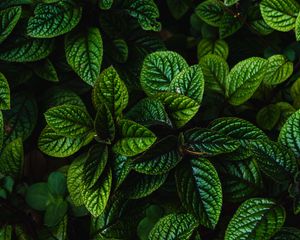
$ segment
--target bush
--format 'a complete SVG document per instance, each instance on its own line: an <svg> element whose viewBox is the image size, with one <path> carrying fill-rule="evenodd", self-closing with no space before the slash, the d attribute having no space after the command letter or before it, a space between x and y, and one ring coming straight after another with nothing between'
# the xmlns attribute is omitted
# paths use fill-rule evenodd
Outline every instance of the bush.
<svg viewBox="0 0 300 240"><path fill-rule="evenodd" d="M178 239L239 240L243 239L264 240L300 239L300 231L297 227L300 210L300 175L298 170L300 155L300 43L300 0L205 0L201 1L183 0L155 1L151 0L2 0L0 4L0 208L0 239L64 240L69 239L134 239L165 240Z"/></svg>

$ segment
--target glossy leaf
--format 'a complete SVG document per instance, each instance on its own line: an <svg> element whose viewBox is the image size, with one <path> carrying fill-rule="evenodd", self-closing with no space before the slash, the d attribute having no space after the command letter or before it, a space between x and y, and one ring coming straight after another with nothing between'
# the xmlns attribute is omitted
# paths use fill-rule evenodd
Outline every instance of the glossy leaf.
<svg viewBox="0 0 300 240"><path fill-rule="evenodd" d="M0 29L0 43L1 43L8 37L15 27L19 20L22 12L22 8L19 6L15 7L13 7L5 9L0 11L0 20L1 24Z"/></svg>
<svg viewBox="0 0 300 240"><path fill-rule="evenodd" d="M0 110L5 110L10 109L10 88L8 83L7 80L4 75L0 72Z"/></svg>
<svg viewBox="0 0 300 240"><path fill-rule="evenodd" d="M223 40L215 40L203 38L198 44L197 48L197 52L198 60L200 61L202 57L203 57L209 54L213 54L221 57L225 60L226 60L229 54L229 48L227 43Z"/></svg>
<svg viewBox="0 0 300 240"><path fill-rule="evenodd" d="M112 166L113 182L114 182L115 188L119 188L120 186L124 181L130 172L132 168L132 159L128 157L120 155L118 155L114 157L114 158Z"/></svg>

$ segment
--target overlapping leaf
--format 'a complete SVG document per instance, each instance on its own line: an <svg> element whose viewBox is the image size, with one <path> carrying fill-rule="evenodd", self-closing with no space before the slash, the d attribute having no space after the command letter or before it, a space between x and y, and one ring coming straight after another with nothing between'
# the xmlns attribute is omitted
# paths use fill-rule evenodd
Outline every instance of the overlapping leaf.
<svg viewBox="0 0 300 240"><path fill-rule="evenodd" d="M221 57L226 60L228 56L229 52L228 45L224 40L215 40L203 38L198 44L197 48L197 52L198 60L200 61L201 58L209 54L213 54Z"/></svg>
<svg viewBox="0 0 300 240"><path fill-rule="evenodd" d="M280 113L281 115L280 109L277 105L273 104L269 104L271 105L266 106L258 111L256 118L257 124L263 129L268 130L272 130L278 122L280 118Z"/></svg>
<svg viewBox="0 0 300 240"><path fill-rule="evenodd" d="M195 10L195 13L204 21L210 25L214 26L215 27L219 27L221 23L223 17L224 11L222 4L223 3L217 0L208 0L199 4Z"/></svg>
<svg viewBox="0 0 300 240"><path fill-rule="evenodd" d="M9 85L7 81L7 80L4 75L0 72L0 110L6 110L10 108L10 90Z"/></svg>

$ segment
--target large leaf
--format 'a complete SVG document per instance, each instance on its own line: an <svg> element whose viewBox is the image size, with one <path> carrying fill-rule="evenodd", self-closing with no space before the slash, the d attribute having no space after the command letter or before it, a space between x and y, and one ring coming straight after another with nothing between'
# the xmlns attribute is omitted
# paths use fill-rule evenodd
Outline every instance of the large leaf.
<svg viewBox="0 0 300 240"><path fill-rule="evenodd" d="M296 159L293 153L288 149L282 145L278 143L264 140L256 141L251 143L251 150L255 153L256 159L262 171L275 180L281 182L288 180L292 180L298 170L298 167Z"/></svg>
<svg viewBox="0 0 300 240"><path fill-rule="evenodd" d="M169 51L160 51L149 54L144 60L141 72L141 77L140 79L142 88L146 93L147 95L152 96L159 92L167 91L171 82L175 77L178 74L184 69L188 67L188 65L184 59L178 53Z"/></svg>
<svg viewBox="0 0 300 240"><path fill-rule="evenodd" d="M132 168L132 159L128 157L120 155L116 155L113 160L112 169L113 178L114 186L115 188L119 188L119 187L124 181L130 172Z"/></svg>
<svg viewBox="0 0 300 240"><path fill-rule="evenodd" d="M213 54L221 57L225 60L227 59L229 52L228 44L223 40L215 40L203 38L198 44L197 48L197 52L198 60L200 61L201 58L209 54Z"/></svg>
<svg viewBox="0 0 300 240"><path fill-rule="evenodd" d="M103 53L103 47L102 38L99 29L94 27L92 28L88 28L87 30L78 32L79 31L69 33L65 39L65 49L67 62L83 81L93 86L100 73L100 69L102 61Z"/></svg>
<svg viewBox="0 0 300 240"><path fill-rule="evenodd" d="M221 23L222 18L223 18L224 11L222 2L217 0L208 0L201 3L196 7L195 12L197 15L199 17L205 22L210 25L215 27L219 27Z"/></svg>
<svg viewBox="0 0 300 240"><path fill-rule="evenodd" d="M191 159L189 167L183 168L178 168L176 174L176 180L178 193L182 203L184 207L195 215L198 219L201 224L209 228L215 228L220 216L222 205L222 190L220 180L216 171L214 167L210 162L210 161L204 158L197 159Z"/></svg>
<svg viewBox="0 0 300 240"><path fill-rule="evenodd" d="M178 74L175 77L171 82L169 87L169 91L181 94L189 97L194 100L200 104L201 104L202 99L204 91L204 78L202 70L199 65L194 65L183 70Z"/></svg>
<svg viewBox="0 0 300 240"><path fill-rule="evenodd" d="M62 105L50 108L44 115L47 122L50 127L56 132L61 135L68 137L81 137L93 130L93 121L88 113L85 108L72 105L67 105Z"/></svg>
<svg viewBox="0 0 300 240"><path fill-rule="evenodd" d="M115 117L119 116L127 105L128 101L128 94L127 89L124 83L120 78L117 72L113 67L109 67L102 72L100 76L97 80L94 87L92 97L94 105L96 109L104 102L108 107L114 118Z"/></svg>
<svg viewBox="0 0 300 240"><path fill-rule="evenodd" d="M152 175L156 175L165 173L169 171L176 166L181 159L182 158L179 152L177 140L177 137L173 136L168 136L161 140L155 144L148 150L140 156L133 161L134 170L138 172Z"/></svg>
<svg viewBox="0 0 300 240"><path fill-rule="evenodd" d="M1 46L0 55L0 60L11 62L32 62L40 60L46 58L51 52L53 48L53 43L54 43L52 39L46 39L24 38L19 38L19 39L12 41L11 41L6 45L2 47Z"/></svg>
<svg viewBox="0 0 300 240"><path fill-rule="evenodd" d="M7 81L7 80L4 75L0 72L0 110L5 110L10 109L10 90L9 85Z"/></svg>
<svg viewBox="0 0 300 240"><path fill-rule="evenodd" d="M19 6L15 7L13 7L5 9L0 11L0 20L1 24L0 29L0 43L2 43L9 35L13 30L20 18L22 12L22 8Z"/></svg>
<svg viewBox="0 0 300 240"><path fill-rule="evenodd" d="M284 223L285 219L285 212L284 208L278 205L273 201L268 199L258 198L254 198L248 200L241 205L236 212L230 222L227 228L224 240L256 239L269 239L281 228Z"/></svg>
<svg viewBox="0 0 300 240"><path fill-rule="evenodd" d="M165 105L167 112L172 120L178 128L182 127L183 126L194 117L198 110L200 106L199 103L188 97L180 94L174 93L167 92L163 93L159 93L156 97Z"/></svg>
<svg viewBox="0 0 300 240"><path fill-rule="evenodd" d="M117 153L126 156L133 156L138 154L141 153L146 150L156 141L156 137L153 132L152 132L148 129L145 127L130 120L121 120L119 123L121 138L117 141L113 147L113 150Z"/></svg>
<svg viewBox="0 0 300 240"><path fill-rule="evenodd" d="M23 163L24 159L23 146L22 140L18 137L17 139L11 142L7 145L5 147L2 151L0 157L0 170L1 174L9 176L16 178L20 177L23 171Z"/></svg>
<svg viewBox="0 0 300 240"><path fill-rule="evenodd" d="M82 8L77 6L70 0L63 0L56 3L51 4L41 3L36 6L34 10L34 16L29 19L27 27L27 34L32 37L37 38L50 38L58 36L66 33L72 30L79 22L81 18Z"/></svg>
<svg viewBox="0 0 300 240"><path fill-rule="evenodd" d="M292 114L288 119L281 129L279 137L279 141L284 145L291 149L298 159L300 156L300 140L299 142L300 136L300 110L298 110L298 111Z"/></svg>
<svg viewBox="0 0 300 240"><path fill-rule="evenodd" d="M257 57L252 57L247 59L240 62L234 66L227 77L226 82L226 96L229 102L233 105L239 105L243 103L249 99L254 93L261 83L264 78L265 73L265 69L267 65L267 60Z"/></svg>
<svg viewBox="0 0 300 240"><path fill-rule="evenodd" d="M263 0L260 4L260 8L263 18L268 25L274 29L285 32L292 30L294 28L296 20L300 7L300 5L294 0Z"/></svg>
<svg viewBox="0 0 300 240"><path fill-rule="evenodd" d="M194 229L198 227L198 222L194 217L192 214L184 213L186 214L170 214L160 219L155 225L151 231L149 235L149 240L160 240L162 239L167 240L186 239L190 239L191 236L194 230Z"/></svg>

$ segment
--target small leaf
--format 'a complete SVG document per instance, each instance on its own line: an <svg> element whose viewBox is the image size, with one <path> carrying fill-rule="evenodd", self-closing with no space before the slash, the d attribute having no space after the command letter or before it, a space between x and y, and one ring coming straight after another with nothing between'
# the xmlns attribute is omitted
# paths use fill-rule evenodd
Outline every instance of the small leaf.
<svg viewBox="0 0 300 240"><path fill-rule="evenodd" d="M224 4L227 6L231 6L239 2L239 0L224 0Z"/></svg>
<svg viewBox="0 0 300 240"><path fill-rule="evenodd" d="M149 240L160 240L162 239L167 240L186 239L190 239L191 236L195 228L197 228L199 224L192 214L184 213L186 214L170 214L160 219L155 225L151 231L149 235Z"/></svg>
<svg viewBox="0 0 300 240"><path fill-rule="evenodd" d="M72 30L79 22L81 18L82 8L77 6L70 0L62 0L52 4L41 3L36 6L34 10L34 16L29 18L27 28L27 34L32 37L37 38L52 38L57 36L62 35Z"/></svg>
<svg viewBox="0 0 300 240"><path fill-rule="evenodd" d="M1 43L8 37L15 27L19 20L22 12L22 10L21 6L16 6L18 7L13 7L5 9L0 11L0 20L1 24L0 29L0 43Z"/></svg>
<svg viewBox="0 0 300 240"><path fill-rule="evenodd" d="M0 72L0 110L6 110L10 109L10 90L9 85L7 81L7 80L4 75Z"/></svg>
<svg viewBox="0 0 300 240"><path fill-rule="evenodd" d="M208 0L201 3L196 7L195 11L196 15L200 18L205 22L210 25L215 27L219 27L224 14L223 6L221 2L222 1L214 0Z"/></svg>
<svg viewBox="0 0 300 240"><path fill-rule="evenodd" d="M165 106L168 113L172 120L178 128L182 127L195 116L196 112L197 113L200 106L197 102L190 98L180 94L174 93L164 92L166 93L161 93L156 96Z"/></svg>
<svg viewBox="0 0 300 240"><path fill-rule="evenodd" d="M274 104L270 104L259 110L259 111L256 116L256 121L257 123L262 129L267 130L271 130L275 127L278 122L280 118L280 108L276 105Z"/></svg>
<svg viewBox="0 0 300 240"><path fill-rule="evenodd" d="M257 57L252 57L247 59L240 62L234 66L227 77L226 82L226 96L228 99L230 104L235 105L240 105L246 101L252 96L259 86L263 80L265 75L265 71L267 64L267 60Z"/></svg>
<svg viewBox="0 0 300 240"><path fill-rule="evenodd" d="M121 120L119 123L121 137L116 143L113 147L113 149L115 152L125 156L133 156L143 152L149 148L156 140L156 136L150 130L145 127L134 122L129 120Z"/></svg>
<svg viewBox="0 0 300 240"><path fill-rule="evenodd" d="M46 60L42 60L33 64L33 69L36 75L43 79L44 79L51 82L57 82L59 81L57 73L55 68L52 63L49 59L44 59Z"/></svg>
<svg viewBox="0 0 300 240"><path fill-rule="evenodd" d="M120 186L124 181L130 172L132 168L132 159L129 158L125 156L119 155L118 155L114 157L112 169L113 179L114 184L115 182L115 187L116 189L120 187Z"/></svg>
<svg viewBox="0 0 300 240"><path fill-rule="evenodd" d="M227 228L224 240L256 239L269 239L281 228L285 221L285 212L284 208L278 205L274 202L272 200L260 198L253 198L244 202L238 209L231 220Z"/></svg>
<svg viewBox="0 0 300 240"><path fill-rule="evenodd" d="M227 43L223 40L218 40L220 39L215 40L203 38L198 44L197 48L197 52L198 60L200 61L202 57L203 57L209 54L213 54L221 57L225 60L227 59L229 52L229 48Z"/></svg>
<svg viewBox="0 0 300 240"><path fill-rule="evenodd" d="M194 65L183 70L178 74L175 77L171 82L169 87L169 91L181 94L187 96L201 104L202 99L204 91L204 78L202 70L199 65Z"/></svg>
<svg viewBox="0 0 300 240"><path fill-rule="evenodd" d="M168 8L172 15L175 19L179 19L188 11L192 4L192 0L167 0Z"/></svg>
<svg viewBox="0 0 300 240"><path fill-rule="evenodd" d="M48 185L47 183L37 183L32 185L28 188L28 189L26 193L26 201L28 205L32 208L40 211L44 211L49 203L51 196Z"/></svg>
<svg viewBox="0 0 300 240"><path fill-rule="evenodd" d="M196 216L200 223L206 227L214 229L218 221L221 212L222 204L222 190L220 180L216 171L213 165L207 159L203 158L197 159L191 159L188 166L184 167L178 168L176 174L175 173L178 194L182 203L185 208Z"/></svg>
<svg viewBox="0 0 300 240"><path fill-rule="evenodd" d="M98 4L100 9L105 10L106 10L110 9L113 3L113 0L98 0Z"/></svg>
<svg viewBox="0 0 300 240"><path fill-rule="evenodd" d="M50 191L52 195L57 196L61 196L63 197L65 195L67 186L66 185L66 178L64 174L60 172L53 172L49 175L47 184L48 182L49 191Z"/></svg>
<svg viewBox="0 0 300 240"><path fill-rule="evenodd" d="M81 137L87 134L88 132L93 130L93 123L92 119L88 113L85 108L72 105L68 105L64 104L64 105L53 107L48 110L44 115L47 122L50 127L56 132L61 135L68 137Z"/></svg>
<svg viewBox="0 0 300 240"><path fill-rule="evenodd" d="M230 36L239 30L243 25L243 23L244 19L241 19L237 17L233 14L225 11L220 23L219 30L219 34L221 39L223 39L229 36Z"/></svg>
<svg viewBox="0 0 300 240"><path fill-rule="evenodd" d="M57 225L62 220L66 213L68 208L68 206L67 202L62 199L60 199L53 202L51 203L47 206L46 211L44 217L44 224L49 227L52 227Z"/></svg>
<svg viewBox="0 0 300 240"><path fill-rule="evenodd" d="M95 84L97 78L99 77L103 54L103 47L102 38L100 32L98 28L88 28L86 31L74 32L69 33L65 38L65 50L67 62L83 81L92 86Z"/></svg>
<svg viewBox="0 0 300 240"><path fill-rule="evenodd" d="M171 82L175 77L178 74L184 69L188 67L187 63L182 56L175 52L167 51L158 51L148 55L144 60L141 72L141 78L140 76L141 86L148 96L152 96L159 92L167 91Z"/></svg>

